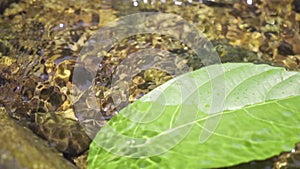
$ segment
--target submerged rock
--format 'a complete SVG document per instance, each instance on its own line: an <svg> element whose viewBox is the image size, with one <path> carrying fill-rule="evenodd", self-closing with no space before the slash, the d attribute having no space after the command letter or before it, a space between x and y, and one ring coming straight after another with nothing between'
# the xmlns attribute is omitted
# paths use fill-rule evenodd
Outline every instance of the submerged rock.
<svg viewBox="0 0 300 169"><path fill-rule="evenodd" d="M69 169L76 168L75 166L65 159L54 149L48 147L45 141L40 139L29 130L19 125L12 119L8 116L3 108L0 108L0 144L0 168L3 169L51 169Z"/></svg>
<svg viewBox="0 0 300 169"><path fill-rule="evenodd" d="M296 169L300 168L300 151L298 150L294 151L296 152L285 153L281 154L278 158L278 159L274 165L273 169ZM297 148L299 145L298 143Z"/></svg>
<svg viewBox="0 0 300 169"><path fill-rule="evenodd" d="M63 117L54 113L35 113L35 123L30 126L33 131L40 136L48 141L51 146L55 148L59 151L64 153L64 155L69 156L77 156L83 152L88 149L91 140L90 139L82 128L79 123L71 119Z"/></svg>
<svg viewBox="0 0 300 169"><path fill-rule="evenodd" d="M293 2L293 6L294 10L298 13L300 12L300 0L294 0Z"/></svg>
<svg viewBox="0 0 300 169"><path fill-rule="evenodd" d="M19 0L1 0L0 3L0 14L3 14L6 8L9 7L10 4L17 2L19 2Z"/></svg>

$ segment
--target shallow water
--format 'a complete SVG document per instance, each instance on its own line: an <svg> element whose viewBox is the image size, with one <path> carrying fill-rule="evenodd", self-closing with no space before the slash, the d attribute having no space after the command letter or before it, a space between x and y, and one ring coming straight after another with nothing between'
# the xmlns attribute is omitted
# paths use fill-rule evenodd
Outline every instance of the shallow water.
<svg viewBox="0 0 300 169"><path fill-rule="evenodd" d="M70 101L79 97L71 90L72 82L72 71L77 58L88 39L100 29L122 17L139 12L159 12L176 14L199 29L216 48L222 62L245 62L266 63L278 66L283 66L292 70L300 70L300 48L296 45L300 42L299 31L299 25L300 15L297 10L299 6L291 0L280 1L276 0L234 0L218 1L202 0L198 1L192 0L181 1L175 0L135 0L131 1L123 0L70 0L66 1L54 0L23 0L8 7L7 3L0 4L0 10L5 9L0 19L0 82L3 93L1 97L1 105L5 106L11 116L17 120L29 122L35 132L49 141L54 145L59 145L59 150L72 160L73 160L88 148L79 145L86 142L87 138L70 138L80 150L73 152L68 151L73 146L64 144L55 134L45 132L57 129L44 121L50 116L37 113L54 112L66 118L76 120L87 115L73 112ZM105 53L97 74L96 80L99 100L99 105L106 120L115 115L120 109L171 78L179 72L188 71L202 67L204 61L196 57L189 45L171 36L154 33L150 35L144 34L134 35L121 40ZM141 50L157 48L168 53L160 52L156 58L166 57L163 67L169 59L175 56L178 61L168 73L155 69L133 71L132 83L123 85L129 85L129 93L121 93L119 97L108 89L111 84L123 78L121 63L123 59ZM275 159L261 162L253 162L231 168L271 168ZM78 89L86 89L91 82L89 79L90 73L83 74L86 78ZM111 78L118 65L121 69L115 79ZM65 126L60 120L54 120L57 126ZM172 23L164 19L163 24L171 27ZM67 132L73 132L73 128L67 127ZM120 99L119 104L114 103L114 99ZM41 118L41 123L32 119L37 118ZM125 31L132 31L128 27ZM183 65L188 65L188 70Z"/></svg>

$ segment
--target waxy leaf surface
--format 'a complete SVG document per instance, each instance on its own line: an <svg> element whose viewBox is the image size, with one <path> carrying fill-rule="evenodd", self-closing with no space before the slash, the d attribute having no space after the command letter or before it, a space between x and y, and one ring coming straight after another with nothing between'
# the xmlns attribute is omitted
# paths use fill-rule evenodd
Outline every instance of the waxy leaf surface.
<svg viewBox="0 0 300 169"><path fill-rule="evenodd" d="M187 168L191 169L225 167L254 160L261 160L278 154L284 151L289 151L294 148L295 143L300 142L300 73L286 70L282 68L265 65L257 65L249 63L227 63L222 65L214 65L184 74L169 81L155 89L140 99L121 110L119 114L112 118L107 125L100 130L90 147L88 162L90 169L137 169L141 168L148 169L176 169Z"/></svg>

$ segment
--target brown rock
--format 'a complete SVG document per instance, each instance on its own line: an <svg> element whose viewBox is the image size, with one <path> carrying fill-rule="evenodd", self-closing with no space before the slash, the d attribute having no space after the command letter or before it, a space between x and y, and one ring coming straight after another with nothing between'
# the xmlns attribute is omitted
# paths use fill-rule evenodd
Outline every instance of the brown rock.
<svg viewBox="0 0 300 169"><path fill-rule="evenodd" d="M57 151L52 148L48 147L44 140L42 140L35 135L28 129L20 126L12 119L5 112L4 108L0 108L0 144L0 168L3 169L51 169L72 169L77 168L72 164L63 158Z"/></svg>

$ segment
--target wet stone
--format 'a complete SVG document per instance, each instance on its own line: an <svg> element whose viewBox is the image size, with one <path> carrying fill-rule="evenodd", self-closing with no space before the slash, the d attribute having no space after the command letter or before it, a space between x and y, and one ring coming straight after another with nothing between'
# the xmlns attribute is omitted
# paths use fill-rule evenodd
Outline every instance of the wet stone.
<svg viewBox="0 0 300 169"><path fill-rule="evenodd" d="M203 2L202 0L203 4L214 7L230 7L234 6L232 5L234 2L235 1L230 2L232 1L225 1L225 2L220 0L214 1L216 0L203 0Z"/></svg>
<svg viewBox="0 0 300 169"><path fill-rule="evenodd" d="M274 169L299 169L300 167L300 152L298 151L294 151L296 152L289 153L285 153L279 156L279 157L276 163L274 163Z"/></svg>
<svg viewBox="0 0 300 169"><path fill-rule="evenodd" d="M281 42L278 48L278 53L285 56L290 55L294 55L293 49L292 45L288 43L283 41L284 42Z"/></svg>
<svg viewBox="0 0 300 169"><path fill-rule="evenodd" d="M294 0L293 3L293 9L298 13L300 13L300 0Z"/></svg>
<svg viewBox="0 0 300 169"><path fill-rule="evenodd" d="M0 86L2 86L6 83L5 82L4 78L0 76Z"/></svg>
<svg viewBox="0 0 300 169"><path fill-rule="evenodd" d="M76 156L87 150L91 141L77 121L71 119L65 118L63 116L47 112L49 113L35 113L34 123L30 125L31 129L40 136L48 141L50 145L66 155L71 156Z"/></svg>
<svg viewBox="0 0 300 169"><path fill-rule="evenodd" d="M1 0L0 3L0 14L3 14L6 8L9 7L10 4L21 1L19 0Z"/></svg>
<svg viewBox="0 0 300 169"><path fill-rule="evenodd" d="M15 121L8 116L4 109L5 108L0 108L0 144L0 168L7 169L62 169L75 169L76 167L68 161L61 156L55 149L48 147L47 143L43 140L39 138L28 129L18 125ZM21 144L22 148L19 148Z"/></svg>

